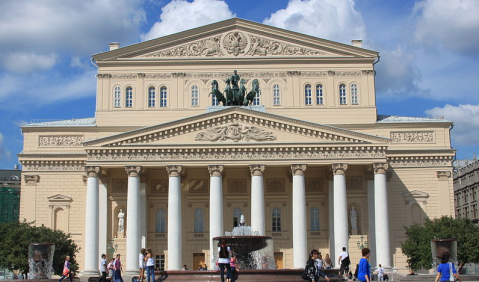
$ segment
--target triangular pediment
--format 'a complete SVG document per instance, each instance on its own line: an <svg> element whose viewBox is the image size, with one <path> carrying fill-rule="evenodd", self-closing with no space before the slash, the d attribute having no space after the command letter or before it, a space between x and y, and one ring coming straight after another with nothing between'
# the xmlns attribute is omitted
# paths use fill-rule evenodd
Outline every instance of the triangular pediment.
<svg viewBox="0 0 479 282"><path fill-rule="evenodd" d="M93 56L96 61L111 60L151 60L158 59L219 58L286 57L368 57L372 58L377 56L377 52L298 33L266 25L237 18L234 18L174 34L99 54Z"/></svg>
<svg viewBox="0 0 479 282"><path fill-rule="evenodd" d="M412 190L414 191L410 191L403 193L403 194L405 198L428 198L429 196L429 194L425 192L417 190Z"/></svg>
<svg viewBox="0 0 479 282"><path fill-rule="evenodd" d="M48 197L47 198L49 202L71 202L72 200L72 198L68 196L60 194L56 194Z"/></svg>
<svg viewBox="0 0 479 282"><path fill-rule="evenodd" d="M84 142L85 147L89 148L102 147L132 148L137 147L183 147L187 148L196 147L211 147L220 146L233 148L241 145L251 146L256 144L261 145L269 144L273 146L281 146L286 144L305 145L346 145L359 146L366 145L383 146L389 143L390 139L339 128L290 118L282 116L240 107L227 107L223 109L179 120L148 127L90 141Z"/></svg>

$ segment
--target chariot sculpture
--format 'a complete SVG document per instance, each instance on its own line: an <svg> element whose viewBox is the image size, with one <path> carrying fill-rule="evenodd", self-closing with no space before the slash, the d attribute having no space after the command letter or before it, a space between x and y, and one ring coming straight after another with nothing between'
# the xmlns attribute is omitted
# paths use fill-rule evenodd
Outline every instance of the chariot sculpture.
<svg viewBox="0 0 479 282"><path fill-rule="evenodd" d="M224 106L249 106L253 105L255 96L260 93L259 81L256 79L253 80L251 90L247 93L246 83L246 79L240 79L240 76L235 69L234 72L230 77L225 80L226 86L224 91L222 93L219 89L219 85L217 80L213 80L211 84L212 87L209 95L214 95L218 101L218 106L220 103Z"/></svg>

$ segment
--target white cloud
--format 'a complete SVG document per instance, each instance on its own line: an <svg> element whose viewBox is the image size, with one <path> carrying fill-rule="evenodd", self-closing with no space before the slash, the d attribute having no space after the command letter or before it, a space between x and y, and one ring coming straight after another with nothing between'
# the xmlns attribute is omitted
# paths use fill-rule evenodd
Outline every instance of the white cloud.
<svg viewBox="0 0 479 282"><path fill-rule="evenodd" d="M191 2L184 0L173 0L162 8L160 16L160 21L156 22L150 30L146 33L141 35L142 40L148 40L167 35L190 29L231 18L235 16L230 10L226 2L219 0L194 0Z"/></svg>
<svg viewBox="0 0 479 282"><path fill-rule="evenodd" d="M0 160L10 160L11 158L11 152L6 149L4 142L4 137L2 133L0 133Z"/></svg>
<svg viewBox="0 0 479 282"><path fill-rule="evenodd" d="M358 39L367 40L366 28L361 15L355 8L353 0L291 0L285 9L282 9L272 14L269 18L265 19L263 23L282 28L343 43L350 44L352 39Z"/></svg>
<svg viewBox="0 0 479 282"><path fill-rule="evenodd" d="M479 36L477 35L479 31L479 1L475 0L456 0L452 1L440 0L426 0L416 4L417 22L415 37L416 41L423 44L428 47L433 48L438 43L453 51L468 55L479 55L478 47L479 43Z"/></svg>
<svg viewBox="0 0 479 282"><path fill-rule="evenodd" d="M3 65L8 71L25 73L34 71L39 70L48 69L53 66L56 62L58 58L55 54L43 55L31 53L17 52L12 53L7 53L3 58Z"/></svg>
<svg viewBox="0 0 479 282"><path fill-rule="evenodd" d="M444 116L448 120L454 122L454 126L451 132L452 139L454 144L459 145L475 145L479 144L479 135L475 129L479 128L479 105L472 105L470 104L454 106L447 103L443 108L438 107L424 111L428 114L435 116Z"/></svg>

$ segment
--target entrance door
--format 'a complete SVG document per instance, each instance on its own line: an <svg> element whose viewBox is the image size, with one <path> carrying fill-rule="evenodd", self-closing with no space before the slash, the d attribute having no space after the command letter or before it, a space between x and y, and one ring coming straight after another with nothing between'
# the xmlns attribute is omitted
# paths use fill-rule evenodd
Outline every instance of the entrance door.
<svg viewBox="0 0 479 282"><path fill-rule="evenodd" d="M277 269L282 269L284 268L283 263L283 253L281 252L274 252L274 256L275 262Z"/></svg>
<svg viewBox="0 0 479 282"><path fill-rule="evenodd" d="M199 266L199 265L204 266L205 262L205 253L193 253L193 265L189 268L192 270L197 270Z"/></svg>

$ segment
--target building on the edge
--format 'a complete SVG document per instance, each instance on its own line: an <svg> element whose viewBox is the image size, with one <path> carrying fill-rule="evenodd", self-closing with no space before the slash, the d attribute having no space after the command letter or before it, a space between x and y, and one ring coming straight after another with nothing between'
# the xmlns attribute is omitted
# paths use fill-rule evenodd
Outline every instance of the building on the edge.
<svg viewBox="0 0 479 282"><path fill-rule="evenodd" d="M20 196L21 184L21 170L19 170L19 166L15 165L13 170L11 169L0 169L0 223L7 222L18 221L19 219Z"/></svg>
<svg viewBox="0 0 479 282"><path fill-rule="evenodd" d="M158 267L170 270L181 269L183 264L196 266L201 262L209 263L214 248L210 239L233 229L242 213L255 231L273 237L275 257L278 268L304 268L309 249L315 248L336 260L342 246L348 247L353 265L360 259L358 244L362 235L372 250L372 263L406 271L406 257L401 253L400 242L405 240L403 227L424 219L453 214L452 160L455 153L450 144L450 122L440 118L420 118L377 115L374 64L378 62L378 52L361 48L361 40L347 45L240 19L235 18L121 48L118 43L111 43L109 51L92 56L98 67L96 110L95 117L89 118L28 124L22 127L24 135L24 149L19 158L23 166L21 218L71 233L81 250L77 257L84 274L97 273L99 254L121 253L127 272L132 273L138 270L137 254L143 245L153 249ZM230 107L216 106L216 96L208 96L215 80L221 93L235 69L249 92L256 78L259 83L261 93L253 98L253 106ZM357 214L357 226L352 230L349 215L353 206ZM124 231L118 224L124 219Z"/></svg>
<svg viewBox="0 0 479 282"><path fill-rule="evenodd" d="M454 196L455 218L468 218L477 224L479 221L479 203L478 199L479 193L479 162L474 155L473 160L454 160L454 167L453 181L454 185Z"/></svg>

